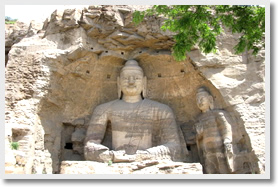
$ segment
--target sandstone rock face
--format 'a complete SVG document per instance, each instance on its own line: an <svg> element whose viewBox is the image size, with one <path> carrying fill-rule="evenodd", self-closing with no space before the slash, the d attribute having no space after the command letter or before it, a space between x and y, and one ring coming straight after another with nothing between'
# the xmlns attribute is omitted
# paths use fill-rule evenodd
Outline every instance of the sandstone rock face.
<svg viewBox="0 0 278 187"><path fill-rule="evenodd" d="M209 88L214 98L215 109L224 109L230 113L245 136L243 140L249 147L250 152L254 151L259 160L260 170L264 174L265 127L264 50L255 58L248 52L241 55L234 55L232 47L236 44L238 36L227 31L219 37L217 54L204 55L197 49L192 50L184 62L176 62L171 55L170 49L173 44L172 33L159 30L163 18L150 17L138 26L133 26L131 13L137 8L145 7L115 6L91 6L82 10L75 10L55 11L44 24L42 30L35 34L21 39L19 43L14 43L9 51L6 69L5 98L6 163L6 173L52 173L69 172L64 169L65 161L84 161L83 143L90 116L97 105L117 99L117 80L120 70L128 59L135 59L143 69L148 80L147 91L147 98L166 104L172 108L176 116L176 120L183 132L189 152L186 162L199 162L193 125L201 112L196 105L195 95L198 88L202 86ZM12 142L19 142L20 146L17 151L11 150L8 145ZM10 159L9 155L14 155L14 159Z"/></svg>
<svg viewBox="0 0 278 187"><path fill-rule="evenodd" d="M33 21L29 24L29 27L26 23L22 22L17 22L14 24L5 24L5 66L6 66L8 59L8 54L11 48L11 46L19 42L25 37L30 37L36 34L37 34L38 31L42 29L43 24Z"/></svg>

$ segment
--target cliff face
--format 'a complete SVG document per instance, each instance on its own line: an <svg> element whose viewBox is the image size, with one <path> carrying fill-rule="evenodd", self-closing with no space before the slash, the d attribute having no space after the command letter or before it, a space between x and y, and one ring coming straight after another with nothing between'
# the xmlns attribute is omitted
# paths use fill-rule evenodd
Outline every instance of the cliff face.
<svg viewBox="0 0 278 187"><path fill-rule="evenodd" d="M173 44L172 33L160 31L163 18L150 17L138 26L133 26L131 14L136 9L145 9L141 6L91 6L82 10L69 9L62 11L55 11L39 31L29 35L25 35L19 42L11 42L6 69L5 95L6 173L59 173L61 162L65 160L83 161L83 142L88 120L93 110L97 105L113 100L117 98L117 77L126 60L133 59L138 61L148 79L147 87L148 91L147 98L169 105L173 109L178 124L183 131L190 153L187 162L199 162L196 150L193 125L200 112L196 104L195 95L197 90L201 85L209 88L215 100L215 108L227 110L237 123L236 127L240 132L238 136L243 136L241 144L247 145L246 151L250 152L251 166L256 168L256 158L259 159L260 172L264 173L265 153L265 89L264 72L265 64L263 51L255 58L248 52L241 55L234 55L233 46L237 43L238 35L231 34L228 30L218 37L218 52L214 54L204 55L197 48L192 50L184 62L176 62L171 55L170 49ZM19 151L10 150L10 142L19 142ZM11 38L9 33L6 38Z"/></svg>

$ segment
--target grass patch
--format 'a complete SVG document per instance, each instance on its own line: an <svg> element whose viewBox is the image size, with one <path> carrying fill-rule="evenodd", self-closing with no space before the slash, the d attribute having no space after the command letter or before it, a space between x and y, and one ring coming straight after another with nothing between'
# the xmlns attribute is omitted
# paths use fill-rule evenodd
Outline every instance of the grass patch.
<svg viewBox="0 0 278 187"><path fill-rule="evenodd" d="M15 24L17 22L15 21L5 21L5 24Z"/></svg>
<svg viewBox="0 0 278 187"><path fill-rule="evenodd" d="M113 163L110 159L108 162L108 166L111 166Z"/></svg>

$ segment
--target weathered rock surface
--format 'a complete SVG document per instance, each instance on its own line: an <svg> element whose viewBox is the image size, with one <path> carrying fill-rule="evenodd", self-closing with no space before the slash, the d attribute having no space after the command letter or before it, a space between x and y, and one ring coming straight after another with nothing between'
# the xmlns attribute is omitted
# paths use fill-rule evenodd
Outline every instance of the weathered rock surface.
<svg viewBox="0 0 278 187"><path fill-rule="evenodd" d="M5 66L6 66L8 59L8 54L12 46L13 45L19 42L25 37L30 37L36 34L37 34L38 31L42 29L43 24L33 21L29 24L29 27L26 23L22 22L17 22L14 24L5 24Z"/></svg>
<svg viewBox="0 0 278 187"><path fill-rule="evenodd" d="M12 43L5 72L5 113L6 149L6 163L11 168L14 164L14 160L7 155L15 154L16 159L17 152L9 149L9 144L13 141L23 142L18 151L25 151L24 164L15 166L21 168L20 172L6 168L8 173L60 173L61 161L80 161L84 160L82 139L92 112L97 105L113 100L117 98L117 77L125 61L129 59L135 59L143 69L148 79L147 92L147 98L166 104L172 108L176 116L177 123L183 131L190 154L187 158L187 162L198 162L199 160L194 140L195 134L193 125L201 111L197 107L195 97L196 91L201 85L209 88L214 98L216 109L224 109L230 113L237 123L239 129L243 132L247 132L244 139L259 159L260 169L264 174L265 154L265 93L264 72L265 64L263 51L255 58L248 52L241 55L234 55L232 47L236 44L238 37L227 31L218 37L218 53L205 55L197 49L192 50L188 55L188 59L182 62L176 62L171 55L170 49L173 44L172 33L160 31L161 18L150 17L136 28L131 21L131 13L135 10L128 6L91 6L83 10L66 10L62 12L56 11L45 22L42 30L31 36L25 37L18 43ZM25 129L26 134L20 135L16 129Z"/></svg>

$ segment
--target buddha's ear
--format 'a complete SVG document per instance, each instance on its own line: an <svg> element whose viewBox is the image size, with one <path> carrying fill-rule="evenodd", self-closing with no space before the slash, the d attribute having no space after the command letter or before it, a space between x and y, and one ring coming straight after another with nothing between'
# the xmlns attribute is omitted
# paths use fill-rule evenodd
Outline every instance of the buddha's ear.
<svg viewBox="0 0 278 187"><path fill-rule="evenodd" d="M143 78L143 92L142 93L144 98L148 97L147 96L147 78L145 75Z"/></svg>
<svg viewBox="0 0 278 187"><path fill-rule="evenodd" d="M210 105L209 106L212 111L214 108L214 101L212 96L210 95L208 96L209 98Z"/></svg>
<svg viewBox="0 0 278 187"><path fill-rule="evenodd" d="M120 77L117 77L117 89L118 95L118 99L121 99L121 90L120 81Z"/></svg>

